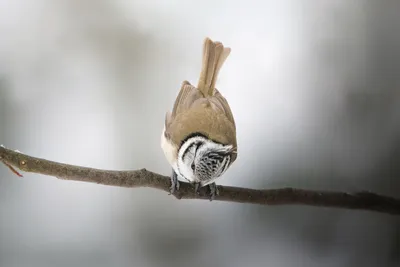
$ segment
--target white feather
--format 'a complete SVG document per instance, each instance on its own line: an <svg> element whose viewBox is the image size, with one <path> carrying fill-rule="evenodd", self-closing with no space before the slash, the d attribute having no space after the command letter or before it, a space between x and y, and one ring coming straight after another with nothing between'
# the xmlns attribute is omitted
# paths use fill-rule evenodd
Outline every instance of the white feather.
<svg viewBox="0 0 400 267"><path fill-rule="evenodd" d="M172 167L176 166L177 156L177 147L165 137L164 132L165 134L165 125L161 135L161 146L163 150L165 156L167 160Z"/></svg>
<svg viewBox="0 0 400 267"><path fill-rule="evenodd" d="M214 142L206 138L199 136L194 137L190 138L183 144L179 150L177 159L177 163L176 163L178 171L175 172L182 176L182 177L191 182L200 182L200 180L195 176L194 172L191 167L191 162L183 162L183 155L186 150L190 146L194 143L198 142L202 142L204 143L198 151L198 154L203 154L200 152L204 151L227 150L233 149L231 145L227 146L222 145ZM213 182L217 177L211 181L206 181L208 182L201 185L203 186Z"/></svg>

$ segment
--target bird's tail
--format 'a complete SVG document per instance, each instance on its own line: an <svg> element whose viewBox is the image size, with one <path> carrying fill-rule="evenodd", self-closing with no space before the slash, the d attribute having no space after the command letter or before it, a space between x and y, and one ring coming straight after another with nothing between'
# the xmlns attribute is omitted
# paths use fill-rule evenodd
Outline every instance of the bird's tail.
<svg viewBox="0 0 400 267"><path fill-rule="evenodd" d="M203 46L203 56L202 67L200 76L197 88L202 92L204 96L212 96L214 92L215 85L217 80L220 69L228 56L229 56L231 49L223 46L222 42L213 42L210 38L205 38Z"/></svg>

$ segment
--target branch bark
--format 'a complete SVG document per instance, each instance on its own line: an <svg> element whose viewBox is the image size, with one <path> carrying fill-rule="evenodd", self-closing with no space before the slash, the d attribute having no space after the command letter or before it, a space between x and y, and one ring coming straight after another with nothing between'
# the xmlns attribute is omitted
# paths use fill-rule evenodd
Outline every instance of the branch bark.
<svg viewBox="0 0 400 267"><path fill-rule="evenodd" d="M400 215L400 199L384 196L369 192L363 192L352 193L308 190L289 188L258 190L254 189L225 186L218 185L219 194L214 201L221 201L267 205L304 205L375 211L395 215ZM25 172L29 172L52 176L61 179L88 182L111 186L115 186L132 188L141 187L148 187L158 189L169 193L170 182L170 178L144 169L129 171L122 171L104 170L84 167L60 163L26 155L17 151L11 150L4 147L0 147L0 160L16 174L19 175L15 168ZM195 195L193 186L185 182L180 182L180 190L173 194L178 199L198 199L209 200L207 188L200 188L200 195Z"/></svg>

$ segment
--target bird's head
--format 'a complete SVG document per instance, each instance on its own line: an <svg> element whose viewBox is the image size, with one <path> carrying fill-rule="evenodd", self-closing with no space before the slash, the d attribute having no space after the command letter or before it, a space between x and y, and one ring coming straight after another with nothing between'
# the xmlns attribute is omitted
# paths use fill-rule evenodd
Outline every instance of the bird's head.
<svg viewBox="0 0 400 267"><path fill-rule="evenodd" d="M198 134L186 139L182 144L178 152L178 156L177 165L180 175L191 182L199 182L203 186L212 183L217 178L224 174L231 164L232 157L232 153L235 153L233 145L226 145L218 143L202 135Z"/></svg>

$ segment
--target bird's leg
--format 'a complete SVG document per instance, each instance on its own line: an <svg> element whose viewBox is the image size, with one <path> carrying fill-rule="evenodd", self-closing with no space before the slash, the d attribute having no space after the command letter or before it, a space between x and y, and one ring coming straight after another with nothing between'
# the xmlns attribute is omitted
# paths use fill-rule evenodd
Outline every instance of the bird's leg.
<svg viewBox="0 0 400 267"><path fill-rule="evenodd" d="M177 191L179 190L179 186L180 186L178 178L176 173L173 169L172 171L171 178L171 182L170 193L173 194L174 194L176 190Z"/></svg>
<svg viewBox="0 0 400 267"><path fill-rule="evenodd" d="M200 183L194 183L195 189L195 194L197 195L201 194L199 192L200 187Z"/></svg>
<svg viewBox="0 0 400 267"><path fill-rule="evenodd" d="M219 195L219 191L217 186L216 183L212 183L208 185L210 190L210 201L214 200L215 198L215 196Z"/></svg>

